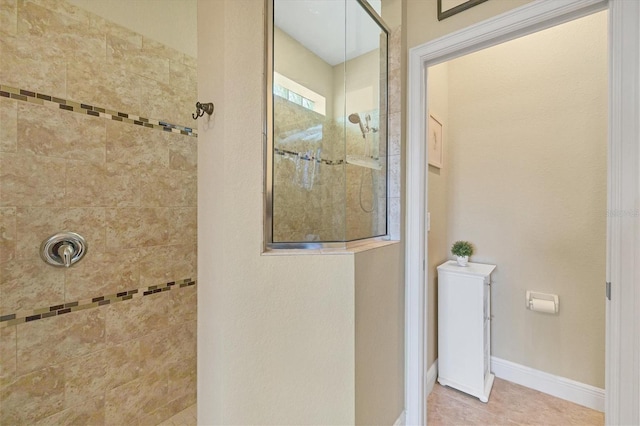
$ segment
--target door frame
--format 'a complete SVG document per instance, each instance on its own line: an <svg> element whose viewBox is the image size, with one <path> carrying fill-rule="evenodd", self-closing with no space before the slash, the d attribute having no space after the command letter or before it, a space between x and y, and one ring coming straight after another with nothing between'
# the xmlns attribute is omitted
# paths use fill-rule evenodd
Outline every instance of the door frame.
<svg viewBox="0 0 640 426"><path fill-rule="evenodd" d="M426 359L427 301L425 264L427 264L426 223L428 176L426 172L428 160L425 147L427 99L427 67L609 8L609 108L607 238L607 281L611 283L611 300L606 301L605 424L640 424L640 385L637 380L640 375L640 91L640 2L633 0L571 0L557 1L535 0L528 4L440 38L410 49L408 63L408 101L406 162L407 166L405 293L405 410L407 425L426 425L427 371Z"/></svg>

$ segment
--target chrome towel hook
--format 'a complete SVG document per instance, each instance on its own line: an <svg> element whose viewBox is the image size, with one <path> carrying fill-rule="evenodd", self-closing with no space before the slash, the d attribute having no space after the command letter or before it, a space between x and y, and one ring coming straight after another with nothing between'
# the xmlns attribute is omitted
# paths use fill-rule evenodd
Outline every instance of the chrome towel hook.
<svg viewBox="0 0 640 426"><path fill-rule="evenodd" d="M195 121L198 118L203 116L205 112L209 115L212 115L214 110L214 104L212 103L204 103L196 102L196 111L193 115L192 113L192 117Z"/></svg>

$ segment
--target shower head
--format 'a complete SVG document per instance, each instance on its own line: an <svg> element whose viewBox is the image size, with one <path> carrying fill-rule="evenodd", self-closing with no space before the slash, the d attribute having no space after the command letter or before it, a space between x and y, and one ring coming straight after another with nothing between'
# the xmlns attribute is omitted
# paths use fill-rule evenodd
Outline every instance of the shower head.
<svg viewBox="0 0 640 426"><path fill-rule="evenodd" d="M358 113L353 113L348 116L348 120L352 123L354 124L358 124L362 133L363 138L367 139L366 138L366 133L365 128Z"/></svg>

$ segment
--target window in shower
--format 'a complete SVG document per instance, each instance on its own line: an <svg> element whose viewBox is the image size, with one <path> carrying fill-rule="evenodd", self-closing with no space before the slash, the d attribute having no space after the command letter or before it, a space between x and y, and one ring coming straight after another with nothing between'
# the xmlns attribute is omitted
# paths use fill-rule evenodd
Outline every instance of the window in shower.
<svg viewBox="0 0 640 426"><path fill-rule="evenodd" d="M385 236L387 232L387 53L388 30L380 17L380 1L350 0L269 0L269 32L267 113L266 222L267 243L271 247L314 247L320 244L343 243L362 239Z"/></svg>

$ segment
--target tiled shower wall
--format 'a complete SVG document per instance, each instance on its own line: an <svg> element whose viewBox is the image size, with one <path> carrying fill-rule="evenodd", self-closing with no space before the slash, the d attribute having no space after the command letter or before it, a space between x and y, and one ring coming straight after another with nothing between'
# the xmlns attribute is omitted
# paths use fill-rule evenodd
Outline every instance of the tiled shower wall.
<svg viewBox="0 0 640 426"><path fill-rule="evenodd" d="M196 97L196 60L183 54L59 0L0 0L0 201L0 424L156 424L196 402L196 182L197 138L189 128ZM90 245L85 258L69 269L48 267L39 257L39 244L52 233L67 230L82 234Z"/></svg>

